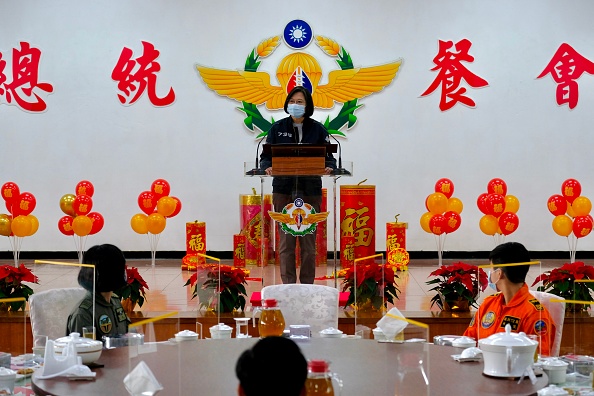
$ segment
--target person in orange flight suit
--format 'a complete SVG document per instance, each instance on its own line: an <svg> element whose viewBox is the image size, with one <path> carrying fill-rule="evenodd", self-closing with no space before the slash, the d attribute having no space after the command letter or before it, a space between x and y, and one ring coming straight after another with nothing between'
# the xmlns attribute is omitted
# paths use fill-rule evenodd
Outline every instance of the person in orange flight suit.
<svg viewBox="0 0 594 396"><path fill-rule="evenodd" d="M556 327L545 307L529 292L525 279L529 269L529 265L508 266L497 267L497 264L530 262L529 252L522 244L515 242L507 242L496 247L490 254L490 262L494 265L494 269L489 273L489 286L499 291L499 292L485 298L483 302L478 309L464 335L475 338L476 340L485 338L497 332L504 332L506 324L510 324L512 331L517 333L522 332L537 335L539 339L540 354L544 356L550 356L551 348L554 340Z"/></svg>

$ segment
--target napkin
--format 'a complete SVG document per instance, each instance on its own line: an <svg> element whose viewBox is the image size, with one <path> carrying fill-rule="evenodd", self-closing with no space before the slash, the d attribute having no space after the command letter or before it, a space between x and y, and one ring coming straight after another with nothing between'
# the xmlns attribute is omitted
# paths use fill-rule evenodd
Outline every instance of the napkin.
<svg viewBox="0 0 594 396"><path fill-rule="evenodd" d="M401 312L395 307L388 311L386 315L379 320L376 325L382 331L385 336L386 340L394 340L395 336L402 331L406 327L408 323L404 318Z"/></svg>
<svg viewBox="0 0 594 396"><path fill-rule="evenodd" d="M64 376L73 379L86 379L93 380L97 373L92 372L88 367L82 364L82 358L77 355L75 344L72 340L62 351L62 355L56 355L54 349L54 340L48 340L46 346L43 370L41 375L36 378L41 379L46 379Z"/></svg>
<svg viewBox="0 0 594 396"><path fill-rule="evenodd" d="M124 379L123 381L128 392L133 396L141 396L154 395L164 388L162 386L158 381L148 366L144 361L141 361Z"/></svg>

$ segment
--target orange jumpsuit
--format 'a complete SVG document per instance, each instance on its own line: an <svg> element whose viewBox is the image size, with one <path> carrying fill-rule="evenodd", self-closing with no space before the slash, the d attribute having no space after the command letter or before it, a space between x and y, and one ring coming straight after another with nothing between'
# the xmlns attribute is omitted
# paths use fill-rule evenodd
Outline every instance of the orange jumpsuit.
<svg viewBox="0 0 594 396"><path fill-rule="evenodd" d="M486 297L478 309L464 335L475 338L477 340L485 338L495 333L505 331L505 325L509 323L513 332L538 335L539 339L540 355L550 356L550 351L554 340L556 328L548 312L533 295L529 293L528 285L524 284L520 290L515 294L509 304L505 306L505 300L503 294L499 293Z"/></svg>

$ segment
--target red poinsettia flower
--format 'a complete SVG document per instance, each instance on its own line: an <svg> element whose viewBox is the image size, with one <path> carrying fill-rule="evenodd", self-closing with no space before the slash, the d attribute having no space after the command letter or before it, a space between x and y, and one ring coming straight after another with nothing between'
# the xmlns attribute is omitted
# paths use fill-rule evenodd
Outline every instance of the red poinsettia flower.
<svg viewBox="0 0 594 396"><path fill-rule="evenodd" d="M23 297L26 301L30 295L33 294L33 290L22 282L38 283L38 279L23 263L18 268L11 265L4 265L0 266L0 299L9 298L18 298ZM23 309L26 304L22 301L10 303L10 310L16 310Z"/></svg>
<svg viewBox="0 0 594 396"><path fill-rule="evenodd" d="M216 265L208 264L206 265L197 265L197 272L193 274L183 286L189 286L193 288L192 298L199 297L201 307L205 307L211 309L220 309L226 312L232 311L234 309L244 309L246 301L247 292L243 285L247 284L246 277L250 271L226 265ZM206 272L206 280L200 285L198 285L198 275L201 274L200 279L204 279L204 272ZM220 294L220 305L213 292Z"/></svg>
<svg viewBox="0 0 594 396"><path fill-rule="evenodd" d="M425 282L429 285L437 285L429 290L438 292L432 299L432 307L435 303L442 309L444 301L448 303L463 299L467 300L471 306L476 306L479 290L484 291L488 285L488 280L485 271L476 266L467 264L462 262L458 262L448 266L443 265L428 276L436 278Z"/></svg>
<svg viewBox="0 0 594 396"><path fill-rule="evenodd" d="M589 280L594 279L594 266L586 265L582 262L576 262L572 263L566 263L562 266L546 272L538 276L535 280L532 285L533 286L542 281L543 285L538 287L538 291L546 291L569 300L594 301L591 292L594 291L594 285L590 282L578 282L582 280Z"/></svg>

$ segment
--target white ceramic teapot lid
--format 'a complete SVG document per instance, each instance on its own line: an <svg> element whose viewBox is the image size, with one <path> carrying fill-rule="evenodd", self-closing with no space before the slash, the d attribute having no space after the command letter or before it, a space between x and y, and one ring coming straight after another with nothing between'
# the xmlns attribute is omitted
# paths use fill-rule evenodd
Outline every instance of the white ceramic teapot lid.
<svg viewBox="0 0 594 396"><path fill-rule="evenodd" d="M332 327L330 327L320 331L320 334L330 335L330 334L334 335L335 334L340 334L344 333L340 330Z"/></svg>
<svg viewBox="0 0 594 396"><path fill-rule="evenodd" d="M84 338L80 337L80 333L74 332L68 336L62 337L55 340L55 346L59 348L63 348L72 340L75 344L76 349L80 351L85 350L93 350L102 349L103 345L101 341L93 340L88 338Z"/></svg>
<svg viewBox="0 0 594 396"><path fill-rule="evenodd" d="M233 328L223 323L218 323L220 324L215 325L210 328L212 330L218 331L233 330Z"/></svg>
<svg viewBox="0 0 594 396"><path fill-rule="evenodd" d="M180 337L197 337L198 335L199 334L195 332L190 330L184 330L175 334L175 336Z"/></svg>
<svg viewBox="0 0 594 396"><path fill-rule="evenodd" d="M501 332L493 334L485 339L482 339L478 342L482 345L506 346L529 346L537 344L537 342L529 339L524 332L516 333L511 333L511 327L508 323L505 327L505 332Z"/></svg>
<svg viewBox="0 0 594 396"><path fill-rule="evenodd" d="M0 379L9 379L16 378L16 371L4 367L0 367Z"/></svg>
<svg viewBox="0 0 594 396"><path fill-rule="evenodd" d="M462 336L457 338L452 341L452 346L457 347L463 347L465 348L472 347L476 346L476 342L475 339L467 336Z"/></svg>
<svg viewBox="0 0 594 396"><path fill-rule="evenodd" d="M561 360L557 358L550 358L552 359L547 359L542 362L543 367L546 368L551 368L556 367L554 368L561 367L567 367L568 363Z"/></svg>

